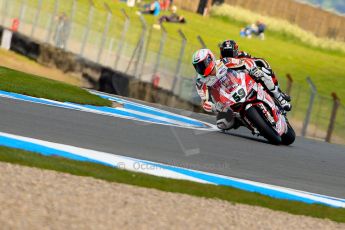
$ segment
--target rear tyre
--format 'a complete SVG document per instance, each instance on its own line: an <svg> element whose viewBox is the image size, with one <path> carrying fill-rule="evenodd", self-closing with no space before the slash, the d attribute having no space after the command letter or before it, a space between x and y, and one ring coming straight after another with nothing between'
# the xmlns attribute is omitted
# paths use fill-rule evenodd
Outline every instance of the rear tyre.
<svg viewBox="0 0 345 230"><path fill-rule="evenodd" d="M295 140L295 135L296 137L294 130L288 122L287 123L288 129L287 133L286 133L281 136L283 146L284 145L288 145L292 144Z"/></svg>
<svg viewBox="0 0 345 230"><path fill-rule="evenodd" d="M281 137L279 135L268 122L263 117L262 113L258 111L258 109L257 108L252 106L246 111L248 120L257 128L261 135L267 139L270 143L277 145L279 145L282 141Z"/></svg>

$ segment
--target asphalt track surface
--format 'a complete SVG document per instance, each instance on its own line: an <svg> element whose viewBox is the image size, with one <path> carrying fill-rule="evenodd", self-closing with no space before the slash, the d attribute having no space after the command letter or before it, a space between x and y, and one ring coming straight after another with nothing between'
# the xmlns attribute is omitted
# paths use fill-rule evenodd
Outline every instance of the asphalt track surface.
<svg viewBox="0 0 345 230"><path fill-rule="evenodd" d="M0 98L0 104L1 112L0 131L23 136L95 150L152 161L224 175L296 189L345 199L345 147L303 138L298 138L292 146L276 146L268 144L264 139L253 137L250 132L245 129L239 129L227 134L216 132L202 131L147 123L106 116L20 101L4 98ZM167 110L209 122L214 122L214 117L168 108Z"/></svg>

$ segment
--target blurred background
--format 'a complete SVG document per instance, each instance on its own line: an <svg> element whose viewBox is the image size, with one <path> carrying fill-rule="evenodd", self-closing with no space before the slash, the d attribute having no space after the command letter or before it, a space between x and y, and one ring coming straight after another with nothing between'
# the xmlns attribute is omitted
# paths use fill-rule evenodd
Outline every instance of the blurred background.
<svg viewBox="0 0 345 230"><path fill-rule="evenodd" d="M198 111L200 100L195 91L194 81L195 73L191 61L191 56L195 50L205 47L209 48L218 56L218 43L226 39L236 39L240 49L257 57L261 57L268 61L277 75L282 89L292 96L293 109L289 114L289 118L300 135L311 137L337 143L345 144L345 107L342 99L345 98L345 76L343 67L345 66L345 2L341 0L305 0L301 1L289 0L226 0L222 1L200 0L147 1L87 0L0 0L0 21L3 28L23 36L41 47L37 55L31 56L33 60L52 68L69 65L69 60L63 59L64 64L54 65L47 61L68 54L100 65L116 72L112 79L113 88L120 87L116 76L123 73L134 81L151 86L145 89L158 93L146 97L137 94L148 94L143 92L124 95L178 107L177 100L186 102L182 108ZM176 98L175 103L168 99L157 101L156 97L162 94ZM20 50L20 42L16 48L11 47L15 52L29 56L31 52ZM89 81L83 81L80 86L91 88L98 88ZM264 25L264 31L257 33L260 23ZM160 8L158 12L153 7L157 2ZM64 67L63 72L76 72ZM51 52L45 52L49 49L55 50Z"/></svg>

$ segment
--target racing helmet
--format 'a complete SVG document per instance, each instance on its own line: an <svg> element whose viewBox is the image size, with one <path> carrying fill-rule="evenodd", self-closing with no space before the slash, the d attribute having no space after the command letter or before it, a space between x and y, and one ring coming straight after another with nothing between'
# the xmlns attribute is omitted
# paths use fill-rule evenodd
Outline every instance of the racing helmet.
<svg viewBox="0 0 345 230"><path fill-rule="evenodd" d="M221 56L221 58L227 58L225 57L236 58L238 55L238 47L237 43L233 40L226 40L219 44L219 45Z"/></svg>
<svg viewBox="0 0 345 230"><path fill-rule="evenodd" d="M197 73L205 77L209 76L213 69L215 68L216 64L216 59L213 53L208 49L199 49L201 50L197 50L193 55L192 59L192 63Z"/></svg>

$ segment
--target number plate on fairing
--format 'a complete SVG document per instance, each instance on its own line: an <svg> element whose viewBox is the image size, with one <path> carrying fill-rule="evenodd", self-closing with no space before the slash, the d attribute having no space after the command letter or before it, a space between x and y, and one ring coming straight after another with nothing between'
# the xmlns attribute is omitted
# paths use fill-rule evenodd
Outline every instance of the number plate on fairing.
<svg viewBox="0 0 345 230"><path fill-rule="evenodd" d="M231 99L236 103L243 102L245 101L246 93L245 89L243 87L239 86L240 87L237 87L236 91L234 91L231 95Z"/></svg>
<svg viewBox="0 0 345 230"><path fill-rule="evenodd" d="M238 79L238 82L231 85L231 87L227 87L227 90L223 90L221 93L234 104L237 103L241 103L245 102L247 94L245 82L245 75L243 74L239 74L240 79Z"/></svg>
<svg viewBox="0 0 345 230"><path fill-rule="evenodd" d="M227 90L222 88L220 91L220 94L224 97L231 101L231 104L240 103L245 101L246 97L247 94L245 89L241 86L240 86L233 88L230 92Z"/></svg>

